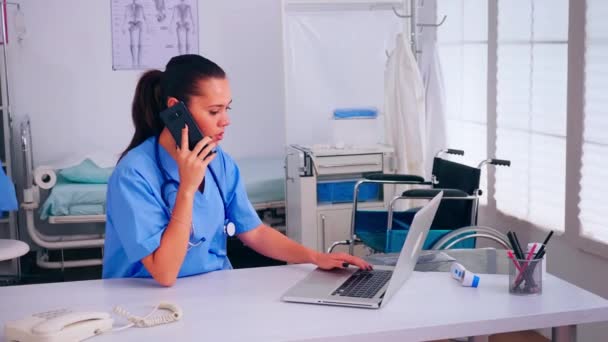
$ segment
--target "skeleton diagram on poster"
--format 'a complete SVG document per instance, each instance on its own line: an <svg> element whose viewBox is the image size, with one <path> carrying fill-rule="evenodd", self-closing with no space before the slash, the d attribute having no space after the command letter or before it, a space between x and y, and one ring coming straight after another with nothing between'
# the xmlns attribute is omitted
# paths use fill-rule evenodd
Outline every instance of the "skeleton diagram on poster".
<svg viewBox="0 0 608 342"><path fill-rule="evenodd" d="M192 53L197 54L199 50L198 17L198 0L111 0L113 70L163 68L171 57L178 55Z"/></svg>

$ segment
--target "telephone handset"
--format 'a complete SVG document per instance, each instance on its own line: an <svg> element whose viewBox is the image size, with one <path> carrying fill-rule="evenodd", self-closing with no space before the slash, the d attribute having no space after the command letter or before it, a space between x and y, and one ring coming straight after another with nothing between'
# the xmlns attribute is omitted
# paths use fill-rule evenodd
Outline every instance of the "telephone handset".
<svg viewBox="0 0 608 342"><path fill-rule="evenodd" d="M106 332L123 330L134 326L141 327L151 327L156 325L174 322L182 318L182 311L176 304L161 302L154 310L144 317L132 315L121 307L114 307L115 313L126 317L130 323L122 327L113 328L114 321L109 313L103 312L75 312L65 309L38 313L17 321L10 321L5 324L5 336L8 342L32 342L81 341ZM153 315L160 308L171 312L161 315Z"/></svg>
<svg viewBox="0 0 608 342"><path fill-rule="evenodd" d="M98 334L107 330L111 329L112 323L113 320L109 314L104 312L72 312L53 319L44 321L32 328L32 332L36 334L53 334L71 326L74 327L78 325L80 329L87 330L82 328L82 327L90 325L94 334ZM108 329L104 329L105 326Z"/></svg>
<svg viewBox="0 0 608 342"><path fill-rule="evenodd" d="M5 334L8 341L29 342L35 342L42 341L46 342L63 341L81 341L88 338L108 331L112 329L113 320L108 312L73 312L69 310L58 310L48 312L38 313L20 320L7 322L5 326Z"/></svg>

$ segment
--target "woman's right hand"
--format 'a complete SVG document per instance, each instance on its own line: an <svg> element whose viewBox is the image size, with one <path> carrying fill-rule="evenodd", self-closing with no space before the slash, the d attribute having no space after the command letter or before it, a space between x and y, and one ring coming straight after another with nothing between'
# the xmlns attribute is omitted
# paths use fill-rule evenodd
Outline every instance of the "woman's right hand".
<svg viewBox="0 0 608 342"><path fill-rule="evenodd" d="M184 191L189 194L193 194L197 191L205 176L208 165L216 156L215 152L211 152L216 146L211 137L205 137L194 146L193 150L189 150L188 131L187 124L182 130L181 147L177 149L176 160L179 169L180 185L180 191Z"/></svg>

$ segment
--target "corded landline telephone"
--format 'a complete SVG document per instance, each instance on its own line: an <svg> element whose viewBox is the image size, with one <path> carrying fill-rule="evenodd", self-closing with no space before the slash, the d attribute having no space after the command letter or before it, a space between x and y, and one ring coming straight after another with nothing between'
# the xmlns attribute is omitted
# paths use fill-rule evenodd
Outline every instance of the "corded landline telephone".
<svg viewBox="0 0 608 342"><path fill-rule="evenodd" d="M114 321L109 313L103 312L74 312L65 309L34 314L21 320L6 322L5 327L5 336L8 342L52 342L59 341L64 342L81 341L97 335L111 331L118 331L135 326L140 327L151 327L156 325L174 322L181 318L182 312L178 306L170 303L163 302L147 315L143 317L132 315L121 307L114 307L114 313L126 317L130 323L122 327L112 329ZM152 316L159 309L167 310L171 312L163 315Z"/></svg>

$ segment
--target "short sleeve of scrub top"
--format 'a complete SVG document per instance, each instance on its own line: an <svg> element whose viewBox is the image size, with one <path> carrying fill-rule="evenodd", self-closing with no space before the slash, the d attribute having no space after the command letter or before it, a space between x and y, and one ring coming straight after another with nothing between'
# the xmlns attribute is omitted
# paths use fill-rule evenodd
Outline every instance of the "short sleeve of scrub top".
<svg viewBox="0 0 608 342"><path fill-rule="evenodd" d="M129 263L135 263L153 252L158 248L167 220L165 211L152 190L149 184L137 170L126 168L110 180L108 187L112 189L108 192L107 209L108 213L115 213L109 219L120 217L120 222L112 222L120 225L120 229L116 229L116 236L123 248Z"/></svg>

